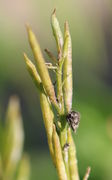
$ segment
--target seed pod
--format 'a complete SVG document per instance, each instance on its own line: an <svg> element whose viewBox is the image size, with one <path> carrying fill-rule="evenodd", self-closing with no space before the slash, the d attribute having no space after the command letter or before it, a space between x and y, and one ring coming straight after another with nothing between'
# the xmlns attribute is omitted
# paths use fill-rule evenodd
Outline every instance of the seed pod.
<svg viewBox="0 0 112 180"><path fill-rule="evenodd" d="M18 98L15 96L11 97L11 98L9 102L7 114L6 119L6 126L4 140L4 144L3 159L4 175L5 173L6 177L12 177L14 172L15 172L15 170L21 157L22 152L23 148L24 137L23 126L22 119L20 111L20 106ZM10 178L12 179L14 178Z"/></svg>
<svg viewBox="0 0 112 180"><path fill-rule="evenodd" d="M63 86L64 94L65 104L65 108L67 113L71 110L72 106L72 90L73 92L72 87L72 48L71 37L69 31L68 23L66 21L65 26L65 39L64 43L63 56L64 60L63 69L63 82L64 82Z"/></svg>
<svg viewBox="0 0 112 180"><path fill-rule="evenodd" d="M69 147L68 152L69 164L70 176L70 180L79 180L78 170L77 165L76 153L76 149L72 136L70 128L68 128L68 133L67 131L68 139Z"/></svg>
<svg viewBox="0 0 112 180"><path fill-rule="evenodd" d="M39 74L42 81L44 87L52 103L57 107L57 102L56 100L54 88L49 75L48 70L45 64L45 60L44 59L39 45L34 34L29 26L27 26L27 29L29 41L30 44L35 58L38 71Z"/></svg>
<svg viewBox="0 0 112 180"><path fill-rule="evenodd" d="M41 90L40 95L40 102L43 118L45 127L47 135L48 142L49 148L54 164L55 164L55 161L54 152L52 139L53 137L53 127L54 119L54 115L50 102L49 103L47 96L46 98L45 92L44 94Z"/></svg>
<svg viewBox="0 0 112 180"><path fill-rule="evenodd" d="M44 123L46 130L48 141L48 143L50 151L52 157L54 162L55 162L54 157L54 152L52 142L52 138L53 126L54 116L53 112L51 108L51 105L46 96L44 92L44 90L41 85L42 83L39 75L36 69L34 64L30 61L26 55L24 53L24 56L28 70L33 80L37 87L40 91L39 90L40 94L40 102L43 116L44 122Z"/></svg>
<svg viewBox="0 0 112 180"><path fill-rule="evenodd" d="M56 9L55 9L52 15L52 20L51 21L53 33L57 44L57 46L59 58L60 60L62 53L63 41L63 37L60 27L59 23L56 17Z"/></svg>
<svg viewBox="0 0 112 180"><path fill-rule="evenodd" d="M53 141L55 156L56 166L59 178L59 180L67 180L67 177L64 164L63 158L62 154L61 147L58 135L56 131L55 124L53 127Z"/></svg>
<svg viewBox="0 0 112 180"><path fill-rule="evenodd" d="M37 71L35 66L27 56L24 52L24 57L26 64L28 70L37 88L40 89L41 87L40 86L42 83L39 75Z"/></svg>
<svg viewBox="0 0 112 180"><path fill-rule="evenodd" d="M68 123L74 132L76 132L76 131L79 126L80 119L80 115L79 112L72 111L68 113L66 117L66 118L68 122Z"/></svg>

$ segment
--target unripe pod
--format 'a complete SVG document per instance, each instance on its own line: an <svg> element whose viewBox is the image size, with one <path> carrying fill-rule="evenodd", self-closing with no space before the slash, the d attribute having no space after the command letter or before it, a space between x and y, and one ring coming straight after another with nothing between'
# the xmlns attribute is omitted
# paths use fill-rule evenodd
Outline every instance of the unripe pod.
<svg viewBox="0 0 112 180"><path fill-rule="evenodd" d="M56 100L54 88L50 78L48 70L45 64L45 61L42 54L40 47L36 38L34 34L29 26L27 26L27 30L28 34L29 42L31 46L35 59L38 71L39 74L42 82L47 94L49 97L52 103L56 106L57 106L57 102Z"/></svg>
<svg viewBox="0 0 112 180"><path fill-rule="evenodd" d="M56 9L54 9L54 12L53 12L51 21L53 32L56 42L58 51L59 59L61 58L62 53L63 41L63 37L60 27L58 20L56 17Z"/></svg>
<svg viewBox="0 0 112 180"><path fill-rule="evenodd" d="M71 110L72 106L72 90L73 92L72 87L72 48L71 37L69 31L68 23L66 21L65 26L65 39L63 53L64 62L63 69L63 80L64 84L63 86L64 94L65 104L65 108L67 113Z"/></svg>

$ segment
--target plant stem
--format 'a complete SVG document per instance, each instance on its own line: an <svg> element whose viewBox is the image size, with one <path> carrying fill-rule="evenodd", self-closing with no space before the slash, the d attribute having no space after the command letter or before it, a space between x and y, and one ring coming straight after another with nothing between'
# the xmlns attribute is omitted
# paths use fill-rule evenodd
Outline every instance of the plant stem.
<svg viewBox="0 0 112 180"><path fill-rule="evenodd" d="M68 128L68 134L67 132L68 136L68 140L69 146L68 153L69 163L70 177L71 180L79 180L78 168L77 165L76 150L74 142L72 136L70 128Z"/></svg>
<svg viewBox="0 0 112 180"><path fill-rule="evenodd" d="M68 180L70 179L69 168L68 155L68 150L64 149L65 144L66 146L67 140L67 128L65 124L64 127L61 131L60 134L60 139L62 151L64 162L67 175Z"/></svg>
<svg viewBox="0 0 112 180"><path fill-rule="evenodd" d="M72 44L68 24L67 22L65 23L64 42L63 44L63 37L58 20L56 16L56 11L54 10L51 21L54 36L56 41L58 53L58 60L56 60L55 56L50 52L47 49L45 50L48 55L54 62L55 66L50 63L46 63L43 56L38 42L34 34L29 26L27 26L28 35L30 44L35 58L37 69L37 71L35 67L27 57L28 56L24 55L28 70L39 91L40 102L44 121L45 126L47 135L48 143L51 155L58 173L59 180L79 180L78 170L77 166L76 151L74 142L71 134L70 127L69 129L66 117L71 113L72 105L72 95L73 91L72 86ZM56 72L57 91L55 94L55 90L49 74L48 69L51 69ZM53 120L55 119L54 115L55 113L52 108L52 104L53 105L58 115L57 121ZM75 118L72 118L74 123ZM57 92L57 97L55 96Z"/></svg>

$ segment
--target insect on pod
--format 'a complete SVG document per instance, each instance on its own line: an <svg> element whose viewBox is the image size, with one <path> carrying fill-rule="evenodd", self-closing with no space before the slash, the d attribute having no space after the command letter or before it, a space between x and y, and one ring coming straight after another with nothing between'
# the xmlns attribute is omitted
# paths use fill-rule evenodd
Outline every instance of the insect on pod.
<svg viewBox="0 0 112 180"><path fill-rule="evenodd" d="M70 145L68 144L70 143L65 143L64 147L63 145L63 150L66 151L68 151Z"/></svg>
<svg viewBox="0 0 112 180"><path fill-rule="evenodd" d="M74 132L76 132L77 129L79 125L80 119L80 113L75 111L71 111L67 114L66 118L68 123Z"/></svg>

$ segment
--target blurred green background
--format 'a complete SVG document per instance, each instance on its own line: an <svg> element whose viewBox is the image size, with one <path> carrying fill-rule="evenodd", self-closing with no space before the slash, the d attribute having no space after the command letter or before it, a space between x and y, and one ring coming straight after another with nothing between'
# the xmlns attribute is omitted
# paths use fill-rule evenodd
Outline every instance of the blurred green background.
<svg viewBox="0 0 112 180"><path fill-rule="evenodd" d="M10 96L14 94L18 95L20 99L24 123L25 135L25 151L29 152L31 161L32 172L31 177L32 180L40 179L57 180L55 169L52 164L48 149L46 136L41 113L37 91L27 71L23 58L23 53L24 51L33 59L30 48L28 43L25 25L26 22L30 23L37 36L46 59L48 59L44 52L45 47L49 49L56 55L56 48L50 22L51 13L55 7L57 10L57 15L62 29L63 31L63 25L65 20L68 20L72 37L73 49L73 65L74 87L73 109L75 109L81 113L81 119L80 126L74 137L76 143L79 169L81 180L85 172L87 167L91 165L91 171L90 180L112 180L112 4L111 0L96 1L98 0L91 1L89 0L72 0L68 1L64 0L45 0L0 0L0 112L0 116L4 117L5 110Z"/></svg>

